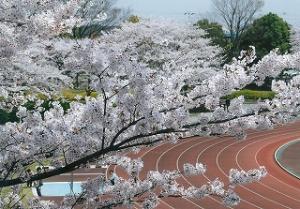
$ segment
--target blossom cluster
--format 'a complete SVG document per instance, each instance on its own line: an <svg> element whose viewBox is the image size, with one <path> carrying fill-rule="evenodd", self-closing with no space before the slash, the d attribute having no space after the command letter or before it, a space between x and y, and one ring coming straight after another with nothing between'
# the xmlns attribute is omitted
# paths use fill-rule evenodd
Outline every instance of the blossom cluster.
<svg viewBox="0 0 300 209"><path fill-rule="evenodd" d="M285 68L299 68L300 53L279 55L275 49L257 63L253 63L256 57L254 47L242 52L240 56L221 68L220 48L211 45L211 41L202 37L206 34L190 25L184 25L168 21L158 21L144 20L137 24L125 22L120 27L98 37L79 39L63 38L61 34L88 21L103 21L107 14L93 9L102 8L101 2L91 1L83 7L81 0L60 1L34 0L0 1L0 89L1 107L6 108L17 109L18 122L8 123L0 126L0 187L18 185L30 180L37 180L64 173L82 166L90 162L97 163L117 164L123 168L131 175L138 175L144 166L142 160L124 157L123 153L137 151L138 147L153 145L160 142L175 142L184 136L199 135L232 135L239 139L245 139L245 129L270 129L276 124L285 123L296 119L300 111L300 77L296 76L288 83L274 80L272 88L276 95L272 100L259 101L252 106L247 107L243 96L231 100L227 108L221 107L223 97L253 82L260 84L268 77L276 77ZM175 180L184 175L202 175L206 170L206 166L200 163L193 165L188 163L183 166L183 171L149 171L145 180L120 179L120 183L107 188L106 193L114 198L104 199L98 195L100 178L90 180L83 185L83 196L89 204L98 207L111 207L119 205L130 205L134 199L146 193L147 197L143 204L145 208L154 208L158 203L157 199L170 196L196 198L216 195L223 199L225 205L233 206L239 203L240 198L231 188L226 189L223 182L217 179L199 187L184 188ZM79 75L87 75L86 97L76 97L74 101L70 101L67 111L55 98L62 88L73 88ZM248 171L230 170L230 184L243 184L257 181L266 175L266 170L262 167ZM54 170L28 177L24 174L28 166L37 163L42 165L46 162L54 166ZM19 192L15 187L13 192L5 197L0 197L0 205L20 202ZM210 113L200 113L195 121L191 121L189 110L204 106ZM29 202L33 206L48 208L60 207L50 203L44 203L34 199ZM67 196L62 207L71 207L77 200L77 196ZM44 100L38 97L40 93L47 98L51 107L48 111L43 106ZM23 107L26 102L34 103L33 109ZM159 194L153 193L156 187L161 189ZM95 97L90 96L91 92L97 93Z"/></svg>

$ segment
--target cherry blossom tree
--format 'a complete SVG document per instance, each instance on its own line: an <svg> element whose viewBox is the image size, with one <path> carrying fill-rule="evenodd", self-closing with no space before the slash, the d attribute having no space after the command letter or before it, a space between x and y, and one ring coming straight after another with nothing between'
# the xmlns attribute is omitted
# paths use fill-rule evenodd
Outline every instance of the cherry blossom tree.
<svg viewBox="0 0 300 209"><path fill-rule="evenodd" d="M112 29L120 26L123 21L129 17L130 11L128 10L118 8L115 6L116 0L101 0L103 1L95 0L87 0L82 3L81 7L78 11L77 15L81 16L82 18L90 20L83 25L77 28L74 28L72 36L79 37L77 38L89 37L91 38L99 35Z"/></svg>
<svg viewBox="0 0 300 209"><path fill-rule="evenodd" d="M0 80L2 85L0 91L5 98L17 94L20 96L19 92L23 90L28 90L28 87L33 88L37 87L41 88L45 91L55 87L70 82L67 77L62 75L53 65L44 65L34 62L44 51L34 51L37 46L47 44L47 40L57 36L64 31L71 31L72 27L77 24L81 24L83 20L75 15L79 7L79 1L75 0L65 1L56 0L52 1L42 0L36 0L26 1L20 0L12 1L4 0L0 2L0 28L1 39L0 52L1 56L0 61Z"/></svg>
<svg viewBox="0 0 300 209"><path fill-rule="evenodd" d="M63 86L71 86L72 80L67 75L62 72L63 59L69 54L52 52L52 44L59 40L58 38L67 34L74 34L74 28L88 28L92 25L100 26L103 31L116 27L125 16L125 12L113 7L113 0L107 0L100 1L92 0L66 0L68 1L58 0L51 1L45 0L32 0L28 1L18 0L12 1L4 0L0 2L0 32L1 36L0 55L0 80L2 84L0 91L2 97L11 102L8 98L14 95L16 99L15 102L24 97L20 92L37 91L42 91L47 92L59 89ZM100 28L96 28L98 34L100 32ZM60 43L59 47L67 46ZM41 57L44 59L42 62Z"/></svg>
<svg viewBox="0 0 300 209"><path fill-rule="evenodd" d="M70 71L78 72L83 71L90 76L89 89L99 92L97 98L87 97L70 103L70 108L66 113L58 101L52 102L52 108L42 113L41 101L33 97L24 99L36 100L36 110L28 110L22 106L18 106L19 110L17 114L20 119L19 123L7 123L0 127L0 190L5 187L12 187L11 193L0 198L0 207L5 208L24 207L20 193L20 185L29 181L35 181L72 171L92 162L98 165L107 164L117 164L130 174L138 174L143 168L142 159L131 159L123 155L131 151L136 151L140 148L162 142L175 142L180 138L197 135L204 136L229 134L243 140L247 129L267 129L278 123L284 123L295 119L299 111L299 76L294 77L289 85L273 81L273 89L277 94L273 100L259 101L256 106L245 108L243 96L232 100L227 112L219 106L220 98L253 82L261 84L266 76L277 76L285 67L299 67L300 53L279 55L274 51L255 64L255 50L252 46L248 51L242 51L240 57L233 60L231 64L220 67L219 48L209 45L210 41L202 38L203 34L192 27L161 21L143 21L137 24L124 23L121 28L93 39L60 39L60 34L71 31L74 26L81 24L88 20L76 16L82 2L78 0L62 1L1 1L0 8L4 13L0 13L1 33L8 34L0 40L2 88L5 94L12 86L7 80L21 79L26 81L25 87L35 87L44 92L50 91L43 87L52 86L51 93L63 85L71 85L71 79L63 72ZM267 174L264 167L247 171L229 170L229 186L217 179L202 186L185 188L175 181L182 175L202 175L208 167L200 163L195 165L186 163L181 171L149 171L145 179L122 178L113 186L107 186L103 194L99 194L99 182L104 180L100 177L89 180L82 185L82 194L66 196L63 202L59 204L32 199L27 203L32 208L72 208L82 200L81 204L87 208L106 208L122 205L130 206L135 200L143 197L143 208L154 208L158 203L158 199L170 196L193 198L201 198L211 195L219 196L227 206L237 205L241 199L234 191L235 186L258 181ZM29 177L24 174L28 165L36 164L43 166L46 161L55 168ZM211 113L201 113L196 121L190 121L189 109L204 105ZM51 76L62 81L48 83ZM18 78L14 77L17 72L22 72ZM13 88L23 86L17 82ZM182 91L187 86L189 91Z"/></svg>

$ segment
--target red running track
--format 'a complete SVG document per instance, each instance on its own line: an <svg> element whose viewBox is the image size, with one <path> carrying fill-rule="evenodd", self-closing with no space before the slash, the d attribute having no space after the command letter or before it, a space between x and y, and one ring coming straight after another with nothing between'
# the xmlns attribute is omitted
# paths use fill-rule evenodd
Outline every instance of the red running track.
<svg viewBox="0 0 300 209"><path fill-rule="evenodd" d="M287 173L278 166L274 159L274 154L277 148L290 141L300 138L300 121L282 126L279 126L272 130L262 131L249 131L247 139L242 141L236 140L230 137L206 138L202 137L194 137L182 140L175 144L162 144L142 151L133 157L141 157L144 161L144 168L139 177L143 180L148 170L182 170L183 164L188 162L194 164L198 162L206 164L208 169L204 176L183 177L179 179L179 183L186 187L192 185L199 186L217 178L222 179L226 185L228 182L228 175L230 168L237 168L247 170L264 165L267 169L269 175L260 182L237 187L236 189L242 200L240 204L233 208L242 209L300 209L300 180ZM224 209L221 198L207 197L203 199L165 198L161 200L157 208L172 209ZM120 168L116 168L120 176L125 174ZM141 208L139 204L136 204L135 208Z"/></svg>

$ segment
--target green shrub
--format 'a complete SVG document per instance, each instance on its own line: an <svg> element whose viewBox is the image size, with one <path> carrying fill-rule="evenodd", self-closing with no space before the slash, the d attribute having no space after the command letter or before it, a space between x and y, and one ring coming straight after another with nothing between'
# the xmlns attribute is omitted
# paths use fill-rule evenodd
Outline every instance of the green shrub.
<svg viewBox="0 0 300 209"><path fill-rule="evenodd" d="M1 125L6 123L9 122L18 122L19 120L20 119L16 116L17 108L13 108L11 112L4 110L0 109L0 123Z"/></svg>
<svg viewBox="0 0 300 209"><path fill-rule="evenodd" d="M196 108L190 109L189 108L189 113L193 114L194 113L209 112L211 111L209 110L203 105L201 105L201 106Z"/></svg>
<svg viewBox="0 0 300 209"><path fill-rule="evenodd" d="M136 15L131 15L128 19L129 22L134 23L139 23L140 22L140 18Z"/></svg>
<svg viewBox="0 0 300 209"><path fill-rule="evenodd" d="M3 110L0 110L0 124L4 124L9 121L9 113Z"/></svg>

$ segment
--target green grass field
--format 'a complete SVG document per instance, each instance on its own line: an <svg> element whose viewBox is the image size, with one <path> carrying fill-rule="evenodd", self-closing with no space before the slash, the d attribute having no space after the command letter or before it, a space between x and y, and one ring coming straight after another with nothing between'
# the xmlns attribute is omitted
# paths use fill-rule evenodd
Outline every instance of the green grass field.
<svg viewBox="0 0 300 209"><path fill-rule="evenodd" d="M61 91L61 97L62 97L68 101L74 101L77 95L81 96L83 98L87 95L85 90L81 90L66 88ZM92 92L91 95L91 97L96 97L98 95L97 92Z"/></svg>
<svg viewBox="0 0 300 209"><path fill-rule="evenodd" d="M259 91L244 89L245 90L241 90L234 92L231 94L224 97L222 98L225 99L232 99L238 97L242 95L244 96L246 100L251 100L266 99L270 99L270 100L274 98L276 94L274 92L270 91Z"/></svg>
<svg viewBox="0 0 300 209"><path fill-rule="evenodd" d="M21 199L23 200L21 200L23 204L24 204L26 208L29 208L28 201L29 199L33 197L32 188L29 188L25 185L27 184L22 184L21 186L20 195L19 193ZM4 197L8 195L8 194L12 192L11 188L9 187L5 187L4 189L3 187L0 193L0 196Z"/></svg>

